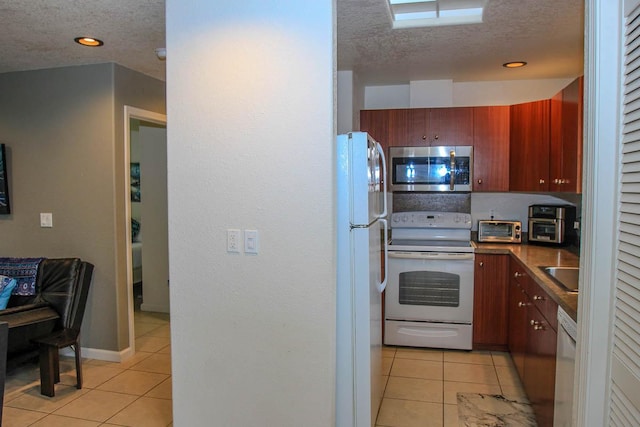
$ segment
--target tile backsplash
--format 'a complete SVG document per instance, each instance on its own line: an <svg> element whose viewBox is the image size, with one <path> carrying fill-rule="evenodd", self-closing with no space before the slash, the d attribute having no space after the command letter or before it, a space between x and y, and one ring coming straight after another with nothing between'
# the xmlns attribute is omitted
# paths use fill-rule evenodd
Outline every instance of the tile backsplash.
<svg viewBox="0 0 640 427"><path fill-rule="evenodd" d="M426 211L453 212L471 213L471 193L438 193L404 192L394 192L392 197L393 199L393 212Z"/></svg>

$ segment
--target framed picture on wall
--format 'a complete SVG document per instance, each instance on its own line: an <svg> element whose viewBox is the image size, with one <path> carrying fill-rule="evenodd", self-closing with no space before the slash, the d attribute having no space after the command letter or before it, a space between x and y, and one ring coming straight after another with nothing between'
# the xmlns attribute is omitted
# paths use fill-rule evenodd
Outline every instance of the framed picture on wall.
<svg viewBox="0 0 640 427"><path fill-rule="evenodd" d="M141 202L140 185L140 163L131 163L130 166L131 172L131 176L130 180L131 184L131 202Z"/></svg>
<svg viewBox="0 0 640 427"><path fill-rule="evenodd" d="M0 214L10 214L10 204L8 182L7 166L6 157L5 144L0 144Z"/></svg>

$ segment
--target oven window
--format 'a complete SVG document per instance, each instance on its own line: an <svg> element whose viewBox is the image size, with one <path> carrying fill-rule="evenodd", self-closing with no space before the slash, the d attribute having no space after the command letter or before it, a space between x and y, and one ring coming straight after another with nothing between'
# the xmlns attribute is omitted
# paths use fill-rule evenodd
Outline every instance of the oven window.
<svg viewBox="0 0 640 427"><path fill-rule="evenodd" d="M446 307L458 307L460 302L460 275L443 272L429 271L412 271L399 274L399 303L407 305L416 305Z"/></svg>
<svg viewBox="0 0 640 427"><path fill-rule="evenodd" d="M533 223L533 234L536 239L553 240L556 238L557 224L553 223Z"/></svg>

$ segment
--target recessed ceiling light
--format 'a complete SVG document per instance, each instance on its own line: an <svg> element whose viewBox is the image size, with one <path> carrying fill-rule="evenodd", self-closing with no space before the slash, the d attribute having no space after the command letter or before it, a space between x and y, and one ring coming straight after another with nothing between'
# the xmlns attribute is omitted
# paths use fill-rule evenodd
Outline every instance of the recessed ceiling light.
<svg viewBox="0 0 640 427"><path fill-rule="evenodd" d="M512 61L503 64L503 67L508 68L518 68L523 67L527 65L527 62L523 61Z"/></svg>
<svg viewBox="0 0 640 427"><path fill-rule="evenodd" d="M100 40L95 38L87 37L78 37L74 39L75 42L85 46L94 47L102 46L104 43Z"/></svg>

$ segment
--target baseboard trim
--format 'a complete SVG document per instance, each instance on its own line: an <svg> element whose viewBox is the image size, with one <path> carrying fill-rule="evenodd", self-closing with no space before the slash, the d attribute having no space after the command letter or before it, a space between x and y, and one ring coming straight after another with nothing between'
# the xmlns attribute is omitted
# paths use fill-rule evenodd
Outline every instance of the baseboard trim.
<svg viewBox="0 0 640 427"><path fill-rule="evenodd" d="M119 363L125 361L134 355L133 348L129 347L121 351L112 351L100 349L88 348L81 347L81 353L83 358L86 358ZM70 348L65 348L60 351L60 355L74 357L74 351Z"/></svg>
<svg viewBox="0 0 640 427"><path fill-rule="evenodd" d="M141 305L140 309L143 311L155 312L166 313L170 313L169 307L163 305L159 305L147 304L143 302Z"/></svg>

